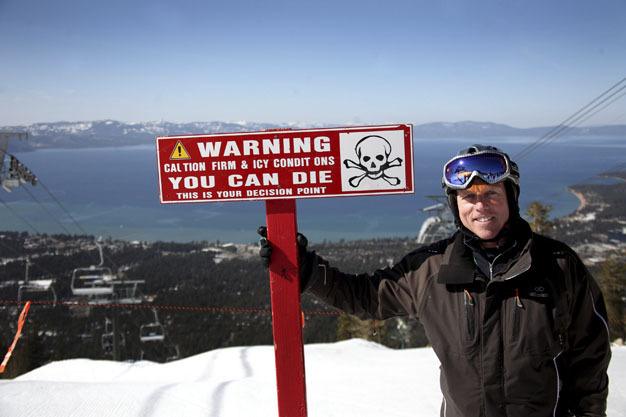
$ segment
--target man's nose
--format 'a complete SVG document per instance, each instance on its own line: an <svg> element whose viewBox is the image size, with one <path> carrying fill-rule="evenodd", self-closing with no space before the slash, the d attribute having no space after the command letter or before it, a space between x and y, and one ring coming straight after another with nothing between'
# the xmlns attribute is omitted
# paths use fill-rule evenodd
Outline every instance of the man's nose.
<svg viewBox="0 0 626 417"><path fill-rule="evenodd" d="M485 206L490 204L489 196L485 195L477 195L475 205Z"/></svg>

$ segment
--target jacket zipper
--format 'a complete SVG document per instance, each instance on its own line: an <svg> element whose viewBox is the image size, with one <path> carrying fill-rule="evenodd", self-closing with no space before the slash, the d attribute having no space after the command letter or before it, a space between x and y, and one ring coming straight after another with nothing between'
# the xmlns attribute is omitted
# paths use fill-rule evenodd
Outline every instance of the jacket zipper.
<svg viewBox="0 0 626 417"><path fill-rule="evenodd" d="M513 309L513 314L512 321L513 319L512 328L512 335L511 340L517 340L518 336L520 333L519 329L520 325L520 318L521 312L520 310L524 308L519 293L519 288L515 288L515 293Z"/></svg>
<svg viewBox="0 0 626 417"><path fill-rule="evenodd" d="M468 290L464 288L464 301L466 316L466 320L467 330L469 337L469 339L473 341L475 333L475 320L474 307L475 303L473 298Z"/></svg>
<svg viewBox="0 0 626 417"><path fill-rule="evenodd" d="M507 395L505 391L504 370L504 326L505 322L501 316L500 321L501 330L500 343L501 352L500 357L500 367L502 370L502 393L504 398L507 398ZM499 254L489 263L489 267L490 277L487 287L493 282L493 266L497 259L503 254ZM512 279L524 273L530 269L530 265L522 271L506 279L508 280ZM518 300L516 298L516 305ZM482 345L481 350L482 352ZM482 363L482 357L481 360Z"/></svg>

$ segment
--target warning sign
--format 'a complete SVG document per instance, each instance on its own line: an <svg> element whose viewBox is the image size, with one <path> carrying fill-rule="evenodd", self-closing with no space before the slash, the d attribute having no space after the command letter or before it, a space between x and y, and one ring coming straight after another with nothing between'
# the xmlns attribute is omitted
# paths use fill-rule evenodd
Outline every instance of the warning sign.
<svg viewBox="0 0 626 417"><path fill-rule="evenodd" d="M374 126L305 130L286 130L189 136L157 137L160 196L162 203L172 203L322 197L408 193L413 193L412 125L405 124L389 126Z"/></svg>
<svg viewBox="0 0 626 417"><path fill-rule="evenodd" d="M191 158L185 147L181 141L179 140L174 147L171 154L169 159L172 160L187 160L191 159Z"/></svg>

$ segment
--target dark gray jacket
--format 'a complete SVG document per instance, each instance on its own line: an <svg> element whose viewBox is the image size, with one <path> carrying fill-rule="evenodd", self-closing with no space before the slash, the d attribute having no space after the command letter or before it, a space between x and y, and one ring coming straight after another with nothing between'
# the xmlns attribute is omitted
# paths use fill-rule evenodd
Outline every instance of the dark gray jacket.
<svg viewBox="0 0 626 417"><path fill-rule="evenodd" d="M342 273L317 256L307 260L314 265L303 284L306 289L328 303L346 312L365 318L418 317L441 364L442 416L492 417L497 416L519 417L578 416L605 416L608 387L607 367L611 358L605 306L598 286L576 254L565 244L530 232L528 225L523 221L512 248L489 263L461 232L451 238L414 251L393 267L367 274L355 275Z"/></svg>

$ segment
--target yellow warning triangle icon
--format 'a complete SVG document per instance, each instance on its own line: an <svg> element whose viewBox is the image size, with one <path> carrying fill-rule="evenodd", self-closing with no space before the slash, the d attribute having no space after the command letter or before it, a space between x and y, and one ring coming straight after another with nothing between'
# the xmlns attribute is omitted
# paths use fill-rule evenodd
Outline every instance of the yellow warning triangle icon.
<svg viewBox="0 0 626 417"><path fill-rule="evenodd" d="M171 154L169 159L172 160L186 160L191 159L190 155L189 154L184 146L180 140L178 140Z"/></svg>

